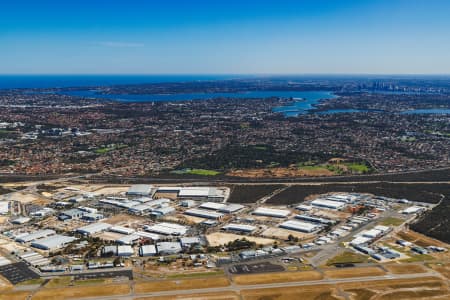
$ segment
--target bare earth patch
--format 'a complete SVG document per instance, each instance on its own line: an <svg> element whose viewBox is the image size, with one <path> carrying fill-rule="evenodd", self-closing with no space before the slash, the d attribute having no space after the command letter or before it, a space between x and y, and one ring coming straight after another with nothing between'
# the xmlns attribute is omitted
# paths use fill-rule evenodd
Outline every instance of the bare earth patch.
<svg viewBox="0 0 450 300"><path fill-rule="evenodd" d="M286 177L297 177L310 176L314 177L323 176L331 176L335 175L333 172L325 168L304 169L295 167L291 168L271 168L257 169L235 170L231 171L226 174L228 176L240 177L257 178L264 178L273 177L277 178Z"/></svg>
<svg viewBox="0 0 450 300"><path fill-rule="evenodd" d="M218 246L226 244L235 240L244 238L257 244L267 245L272 244L273 244L274 240L273 239L269 239L249 236L233 234L229 233L216 232L206 236L206 237L208 241L211 246Z"/></svg>

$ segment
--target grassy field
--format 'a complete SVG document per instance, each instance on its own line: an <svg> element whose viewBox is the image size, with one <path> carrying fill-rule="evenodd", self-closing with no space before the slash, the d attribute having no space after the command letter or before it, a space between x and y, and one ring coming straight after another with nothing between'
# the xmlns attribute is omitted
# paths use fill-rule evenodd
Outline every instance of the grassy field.
<svg viewBox="0 0 450 300"><path fill-rule="evenodd" d="M120 144L118 145L113 145L106 147L97 148L94 152L97 154L105 154L111 151L118 150L127 147L127 145Z"/></svg>
<svg viewBox="0 0 450 300"><path fill-rule="evenodd" d="M221 287L228 286L230 283L227 278L223 277L215 277L206 279L202 278L191 279L177 280L167 280L147 282L142 282L136 283L135 288L136 293L146 293L160 291L180 290L189 289L197 289L213 287Z"/></svg>
<svg viewBox="0 0 450 300"><path fill-rule="evenodd" d="M449 292L448 289L443 281L436 277L422 277L424 278L408 279L380 280L367 282L347 283L338 284L339 287L347 293L352 294L350 299L355 300L390 299L395 300L424 299L431 296L440 296L443 298L432 298L435 299L448 299Z"/></svg>
<svg viewBox="0 0 450 300"><path fill-rule="evenodd" d="M0 294L0 300L23 300L27 299L27 298L30 293L31 292L25 291L7 292L2 291Z"/></svg>
<svg viewBox="0 0 450 300"><path fill-rule="evenodd" d="M213 170L203 169L192 169L186 168L188 169L176 170L172 171L169 173L180 175L188 175L207 176L215 176L221 174L221 172Z"/></svg>
<svg viewBox="0 0 450 300"><path fill-rule="evenodd" d="M328 260L326 264L328 266L336 264L355 263L364 263L369 261L369 257L361 254L349 251L346 251Z"/></svg>
<svg viewBox="0 0 450 300"><path fill-rule="evenodd" d="M319 280L324 277L318 272L314 271L304 271L302 272L285 272L271 273L261 274L241 275L237 275L233 277L233 281L237 284L244 285L273 283L284 282L306 281L313 280Z"/></svg>
<svg viewBox="0 0 450 300"><path fill-rule="evenodd" d="M390 272L394 274L408 274L423 273L427 271L422 266L413 264L412 264L389 264L383 266Z"/></svg>
<svg viewBox="0 0 450 300"><path fill-rule="evenodd" d="M45 286L47 288L51 288L64 287L69 285L72 279L70 276L61 276L63 277L59 277L51 279Z"/></svg>
<svg viewBox="0 0 450 300"><path fill-rule="evenodd" d="M344 164L351 173L354 173L363 174L367 173L372 170L366 165L361 163L344 163Z"/></svg>
<svg viewBox="0 0 450 300"><path fill-rule="evenodd" d="M39 284L39 285L43 283L46 280L42 278L35 278L37 279L32 279L25 281L22 282L16 285L22 286L25 285L35 285Z"/></svg>
<svg viewBox="0 0 450 300"><path fill-rule="evenodd" d="M241 299L237 293L233 292L219 292L217 293L208 293L180 295L178 296L173 295L169 296L149 297L144 297L136 298L133 300L170 300L174 299L193 300L237 300Z"/></svg>
<svg viewBox="0 0 450 300"><path fill-rule="evenodd" d="M74 286L81 286L88 285L101 284L105 283L109 280L107 279L98 278L94 279L89 279L81 280L77 280L73 282Z"/></svg>
<svg viewBox="0 0 450 300"><path fill-rule="evenodd" d="M403 219L391 217L389 217L380 222L380 225L389 226L399 226L405 222L405 220Z"/></svg>
<svg viewBox="0 0 450 300"><path fill-rule="evenodd" d="M435 259L431 256L426 254L419 254L415 255L409 256L411 257L400 261L403 262L409 263L414 262L418 262L429 261Z"/></svg>
<svg viewBox="0 0 450 300"><path fill-rule="evenodd" d="M93 297L111 296L124 295L130 293L130 288L128 284L116 284L112 285L106 285L84 286L73 287L59 288L50 289L50 288L39 290L32 298L32 300L56 300L73 299L77 299L85 297Z"/></svg>
<svg viewBox="0 0 450 300"><path fill-rule="evenodd" d="M245 290L241 291L241 295L244 300L291 300L295 299L308 300L317 300L321 299L326 300L334 300L343 299L334 296L334 290L333 286L327 285L320 285L316 286L302 286L301 288L297 287L277 288L265 289Z"/></svg>
<svg viewBox="0 0 450 300"><path fill-rule="evenodd" d="M377 276L381 276L386 274L382 269L375 267L363 267L359 268L351 268L333 269L325 270L324 273L326 277L331 278L349 278L356 277Z"/></svg>
<svg viewBox="0 0 450 300"><path fill-rule="evenodd" d="M222 270L216 270L218 271L208 272L202 272L190 273L186 273L172 274L167 276L168 279L175 279L194 278L200 278L214 276L224 275L224 271Z"/></svg>
<svg viewBox="0 0 450 300"><path fill-rule="evenodd" d="M215 176L220 174L220 172L212 170L200 169L192 169L188 171L187 170L186 174L196 175L207 176Z"/></svg>

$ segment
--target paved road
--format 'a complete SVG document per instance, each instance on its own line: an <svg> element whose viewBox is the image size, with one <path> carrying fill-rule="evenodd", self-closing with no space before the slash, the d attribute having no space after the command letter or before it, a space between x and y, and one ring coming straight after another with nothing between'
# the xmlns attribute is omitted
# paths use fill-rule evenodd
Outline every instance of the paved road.
<svg viewBox="0 0 450 300"><path fill-rule="evenodd" d="M132 300L137 297L166 296L187 295L191 294L208 293L234 292L238 292L242 290L267 289L274 288L281 288L316 285L345 283L366 282L380 280L411 279L422 278L426 276L437 276L432 272L427 273L415 274L392 275L376 276L354 278L336 279L326 279L310 281L291 282L281 283L274 283L254 285L241 285L231 284L230 286L213 288L180 290L174 290L157 292L140 294L136 294L133 292L127 295L96 297L88 297L83 299L88 300L92 299L101 300Z"/></svg>

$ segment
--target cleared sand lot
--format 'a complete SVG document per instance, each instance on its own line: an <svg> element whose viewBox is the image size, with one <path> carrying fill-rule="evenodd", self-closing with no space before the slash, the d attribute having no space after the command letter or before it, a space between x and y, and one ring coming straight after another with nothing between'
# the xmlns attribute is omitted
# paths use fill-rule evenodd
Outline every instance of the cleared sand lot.
<svg viewBox="0 0 450 300"><path fill-rule="evenodd" d="M7 200L10 201L17 201L23 204L25 204L33 202L39 202L46 203L49 201L48 200L42 197L42 198L35 195L26 193L19 192L15 192L10 194L9 193Z"/></svg>
<svg viewBox="0 0 450 300"><path fill-rule="evenodd" d="M274 283L303 281L318 280L322 279L323 277L319 272L313 271L304 271L300 272L285 272L271 273L259 274L241 275L237 275L233 277L233 281L237 284L241 285L262 284Z"/></svg>
<svg viewBox="0 0 450 300"><path fill-rule="evenodd" d="M224 277L216 277L212 278L187 279L181 280L166 280L146 282L140 282L136 283L134 289L137 294L142 293L147 293L161 291L182 290L197 289L215 287L222 287L229 286L230 283L228 279Z"/></svg>
<svg viewBox="0 0 450 300"><path fill-rule="evenodd" d="M106 285L84 286L75 287L55 288L47 288L39 290L32 298L34 300L54 300L73 299L77 299L85 297L92 297L111 296L124 295L130 293L130 288L128 284L115 284L113 285Z"/></svg>
<svg viewBox="0 0 450 300"><path fill-rule="evenodd" d="M244 238L257 244L267 245L275 243L273 239L262 238L242 235L233 234L231 233L215 232L213 233L206 236L206 237L208 241L211 246L218 246L226 244L235 240L242 239Z"/></svg>
<svg viewBox="0 0 450 300"><path fill-rule="evenodd" d="M324 271L325 277L332 278L347 278L358 277L375 276L379 276L387 274L380 268L376 267L359 267L357 268L351 268L333 269L329 269Z"/></svg>
<svg viewBox="0 0 450 300"><path fill-rule="evenodd" d="M129 186L113 186L109 187L101 187L93 191L93 194L96 196L104 195L121 194L127 192L129 188Z"/></svg>
<svg viewBox="0 0 450 300"><path fill-rule="evenodd" d="M314 236L313 235L304 233L298 231L285 229L276 227L270 227L262 232L261 235L264 236L268 238L272 238L287 239L289 235L296 237L301 240L306 240L310 239Z"/></svg>
<svg viewBox="0 0 450 300"><path fill-rule="evenodd" d="M197 294L193 294L174 296L170 296L150 297L136 298L133 300L169 300L173 299L194 300L239 300L240 298L238 294L234 292L222 292L218 293L211 293Z"/></svg>

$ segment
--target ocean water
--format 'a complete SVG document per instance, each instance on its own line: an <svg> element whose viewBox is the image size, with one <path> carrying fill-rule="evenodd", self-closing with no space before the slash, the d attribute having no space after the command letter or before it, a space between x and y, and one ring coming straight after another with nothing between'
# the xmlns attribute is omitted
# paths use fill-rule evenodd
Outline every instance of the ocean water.
<svg viewBox="0 0 450 300"><path fill-rule="evenodd" d="M82 87L107 86L121 84L138 84L151 83L174 82L200 81L209 80L219 80L250 77L251 76L235 75L0 75L0 89L34 88L47 88L70 87Z"/></svg>

